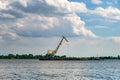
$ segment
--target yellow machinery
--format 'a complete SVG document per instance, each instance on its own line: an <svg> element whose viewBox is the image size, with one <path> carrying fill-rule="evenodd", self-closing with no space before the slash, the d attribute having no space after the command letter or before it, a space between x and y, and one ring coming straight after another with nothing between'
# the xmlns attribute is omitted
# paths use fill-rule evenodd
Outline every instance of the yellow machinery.
<svg viewBox="0 0 120 80"><path fill-rule="evenodd" d="M60 42L56 48L55 50L49 50L47 51L47 55L55 55L57 52L59 48L63 41L64 39L67 43L68 42L67 38L64 36L62 36L62 38Z"/></svg>

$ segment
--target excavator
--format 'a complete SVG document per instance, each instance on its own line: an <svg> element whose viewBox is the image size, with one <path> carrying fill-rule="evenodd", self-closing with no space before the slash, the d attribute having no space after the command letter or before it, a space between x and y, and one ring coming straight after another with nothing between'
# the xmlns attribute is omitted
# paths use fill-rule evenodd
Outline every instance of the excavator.
<svg viewBox="0 0 120 80"><path fill-rule="evenodd" d="M55 55L57 52L63 41L64 39L67 43L68 42L67 38L64 36L62 36L62 38L59 43L55 50L49 50L47 51L47 55Z"/></svg>

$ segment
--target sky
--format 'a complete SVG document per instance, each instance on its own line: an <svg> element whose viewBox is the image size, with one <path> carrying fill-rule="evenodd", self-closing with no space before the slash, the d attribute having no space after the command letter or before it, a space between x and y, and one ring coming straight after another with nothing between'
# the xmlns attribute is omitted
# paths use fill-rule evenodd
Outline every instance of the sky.
<svg viewBox="0 0 120 80"><path fill-rule="evenodd" d="M120 55L120 23L120 0L0 0L0 54L4 54L2 55L9 54L28 54L30 53L35 55L37 54L41 54L43 55L47 53L47 50L54 50L57 46L60 40L62 35L66 36L66 38L70 41L68 42L63 41L62 45L58 51L57 55L78 56L76 57L93 56L115 56Z"/></svg>

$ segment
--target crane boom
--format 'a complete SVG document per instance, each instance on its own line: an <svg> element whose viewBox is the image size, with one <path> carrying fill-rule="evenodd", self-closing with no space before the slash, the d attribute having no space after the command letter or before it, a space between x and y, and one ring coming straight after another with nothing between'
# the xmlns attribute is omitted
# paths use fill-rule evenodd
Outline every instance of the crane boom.
<svg viewBox="0 0 120 80"><path fill-rule="evenodd" d="M51 54L55 55L57 52L59 48L63 41L64 39L67 43L68 42L67 38L64 36L62 36L62 38L60 42L54 51L48 50L47 54Z"/></svg>
<svg viewBox="0 0 120 80"><path fill-rule="evenodd" d="M62 38L60 42L54 51L56 54L58 50L64 39L65 39L67 43L68 41L65 36L62 36Z"/></svg>

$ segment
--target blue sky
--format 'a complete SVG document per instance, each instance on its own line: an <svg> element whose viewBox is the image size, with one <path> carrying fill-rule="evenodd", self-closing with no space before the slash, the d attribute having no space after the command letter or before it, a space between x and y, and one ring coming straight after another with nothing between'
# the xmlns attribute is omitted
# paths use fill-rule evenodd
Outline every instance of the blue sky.
<svg viewBox="0 0 120 80"><path fill-rule="evenodd" d="M64 42L60 48L57 54L59 55L76 56L115 56L120 55L120 31L119 33L120 27L120 7L119 5L120 1L118 0L34 0L0 0L0 54L10 54L8 53L19 54L29 53L36 54L46 54L47 50L49 49L54 50L60 40L62 35L66 36L67 37L69 41L68 43Z"/></svg>

